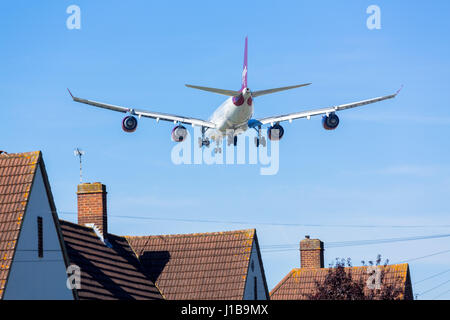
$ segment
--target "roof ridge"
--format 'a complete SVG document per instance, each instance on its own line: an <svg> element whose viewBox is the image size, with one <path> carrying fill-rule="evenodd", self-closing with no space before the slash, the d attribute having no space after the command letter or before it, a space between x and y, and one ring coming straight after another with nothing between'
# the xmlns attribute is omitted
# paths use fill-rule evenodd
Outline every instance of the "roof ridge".
<svg viewBox="0 0 450 320"><path fill-rule="evenodd" d="M3 153L0 153L0 158L7 158L22 157L34 155L37 156L41 154L41 152L39 149L38 151L34 151L18 153L6 153L4 150Z"/></svg>
<svg viewBox="0 0 450 320"><path fill-rule="evenodd" d="M195 237L200 236L215 235L232 234L236 234L251 233L252 236L254 236L256 229L252 228L250 229L233 230L227 231L206 232L200 233L195 233L177 234L155 235L133 236L126 235L123 237L128 238L143 238L141 239L147 238L168 237Z"/></svg>

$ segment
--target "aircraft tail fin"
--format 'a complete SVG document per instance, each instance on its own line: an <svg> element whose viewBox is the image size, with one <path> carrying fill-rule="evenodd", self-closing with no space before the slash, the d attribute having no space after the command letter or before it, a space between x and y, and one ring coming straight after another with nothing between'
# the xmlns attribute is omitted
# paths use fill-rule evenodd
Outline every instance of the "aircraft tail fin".
<svg viewBox="0 0 450 320"><path fill-rule="evenodd" d="M242 86L241 90L245 88L247 88L247 80L248 62L248 37L246 37L245 40L244 59L242 77L242 83L241 81Z"/></svg>

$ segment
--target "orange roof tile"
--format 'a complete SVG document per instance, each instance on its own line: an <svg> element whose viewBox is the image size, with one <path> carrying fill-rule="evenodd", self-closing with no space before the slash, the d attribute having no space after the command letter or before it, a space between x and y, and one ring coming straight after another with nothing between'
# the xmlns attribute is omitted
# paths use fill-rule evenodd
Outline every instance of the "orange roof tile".
<svg viewBox="0 0 450 320"><path fill-rule="evenodd" d="M149 236L130 236L126 237L150 277L159 287L165 298L172 300L183 299L243 299L245 285L252 247L257 240L255 229L223 232L188 234Z"/></svg>
<svg viewBox="0 0 450 320"><path fill-rule="evenodd" d="M17 242L21 228L24 214L28 203L29 195L36 171L37 165L41 158L41 152L33 152L14 154L0 154L0 299L2 299L8 278L9 272L14 255Z"/></svg>
<svg viewBox="0 0 450 320"><path fill-rule="evenodd" d="M323 282L330 268L322 268L312 269L298 268L293 270L286 276L274 287L270 293L271 300L307 300L309 295L314 293L316 289L316 281L319 283ZM386 285L396 285L401 286L404 299L413 299L412 289L409 271L409 266L406 264L398 264L379 267L386 268L384 283ZM362 279L365 281L368 277L367 270L368 266L360 266L356 267L345 267L346 272L351 272L353 279L358 280Z"/></svg>
<svg viewBox="0 0 450 320"><path fill-rule="evenodd" d="M81 275L81 289L77 289L77 295L79 299L86 300L108 300L117 299L132 300L163 299L158 289L144 272L137 258L124 237L108 234L107 238L110 246L101 241L92 228L76 224L62 220L59 220L68 256L71 263L80 267Z"/></svg>

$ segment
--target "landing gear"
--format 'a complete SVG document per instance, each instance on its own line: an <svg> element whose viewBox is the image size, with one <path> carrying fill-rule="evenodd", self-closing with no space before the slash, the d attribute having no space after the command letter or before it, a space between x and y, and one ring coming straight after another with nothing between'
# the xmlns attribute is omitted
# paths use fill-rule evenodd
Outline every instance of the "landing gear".
<svg viewBox="0 0 450 320"><path fill-rule="evenodd" d="M266 147L266 141L265 137L255 137L254 142L255 140L255 145L257 148L261 145L262 147Z"/></svg>
<svg viewBox="0 0 450 320"><path fill-rule="evenodd" d="M216 147L214 149L214 154L220 153L221 155L222 151L222 140L220 137L215 139L214 140L216 144Z"/></svg>
<svg viewBox="0 0 450 320"><path fill-rule="evenodd" d="M210 146L210 142L208 138L205 139L199 138L198 139L199 148L202 148L204 146L208 147Z"/></svg>
<svg viewBox="0 0 450 320"><path fill-rule="evenodd" d="M255 127L255 129L257 132L257 137L255 137L255 146L258 148L261 144L264 147L266 147L266 139L265 137L261 135L261 126L258 126L257 130Z"/></svg>
<svg viewBox="0 0 450 320"><path fill-rule="evenodd" d="M230 146L232 143L234 146L238 146L237 145L238 138L237 135L228 135L227 142L227 146Z"/></svg>
<svg viewBox="0 0 450 320"><path fill-rule="evenodd" d="M265 137L261 137L261 145L264 147L266 147L267 143L266 145L266 138Z"/></svg>
<svg viewBox="0 0 450 320"><path fill-rule="evenodd" d="M254 138L255 144L255 145L258 149L260 143L260 139L257 137Z"/></svg>
<svg viewBox="0 0 450 320"><path fill-rule="evenodd" d="M209 147L210 145L210 140L207 138L205 138L205 133L207 129L208 128L202 127L201 132L202 130L202 137L198 139L199 148L202 148L204 146Z"/></svg>

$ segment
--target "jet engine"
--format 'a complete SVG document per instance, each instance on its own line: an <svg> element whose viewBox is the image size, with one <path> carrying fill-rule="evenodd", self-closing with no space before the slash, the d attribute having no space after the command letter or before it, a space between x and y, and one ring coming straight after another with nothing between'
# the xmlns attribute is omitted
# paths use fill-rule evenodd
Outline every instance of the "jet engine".
<svg viewBox="0 0 450 320"><path fill-rule="evenodd" d="M137 126L138 122L136 118L133 116L127 116L123 119L122 124L122 129L126 132L130 133L136 131Z"/></svg>
<svg viewBox="0 0 450 320"><path fill-rule="evenodd" d="M268 137L271 141L276 141L281 140L284 134L284 128L279 124L275 124L274 126L270 126L268 129L267 133Z"/></svg>
<svg viewBox="0 0 450 320"><path fill-rule="evenodd" d="M188 134L188 133L187 129L183 126L181 125L177 125L177 126L173 128L171 135L173 141L176 142L180 142L184 141Z"/></svg>
<svg viewBox="0 0 450 320"><path fill-rule="evenodd" d="M234 105L237 106L241 106L245 101L244 97L242 93L241 92L238 96L234 96L232 99Z"/></svg>
<svg viewBox="0 0 450 320"><path fill-rule="evenodd" d="M331 115L325 116L322 117L322 124L325 130L333 130L337 128L339 124L339 118L336 114L332 113Z"/></svg>

